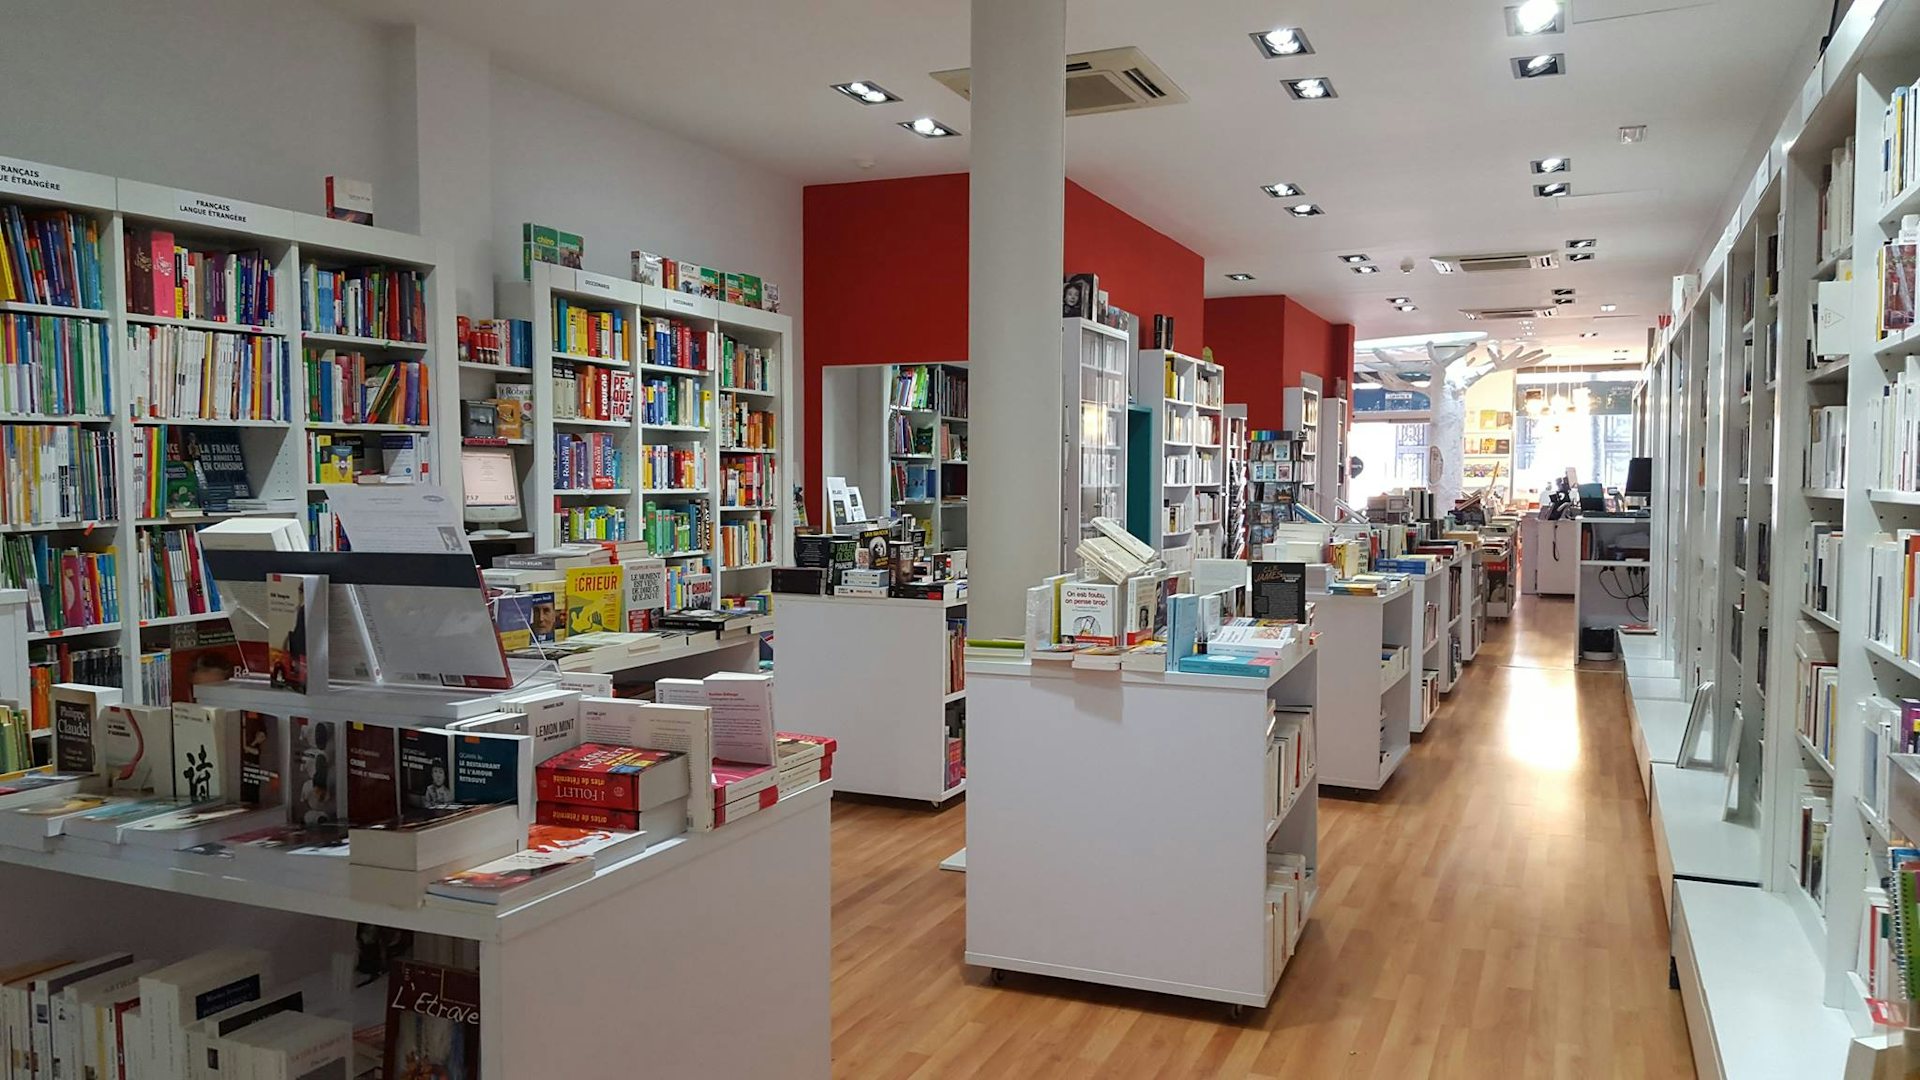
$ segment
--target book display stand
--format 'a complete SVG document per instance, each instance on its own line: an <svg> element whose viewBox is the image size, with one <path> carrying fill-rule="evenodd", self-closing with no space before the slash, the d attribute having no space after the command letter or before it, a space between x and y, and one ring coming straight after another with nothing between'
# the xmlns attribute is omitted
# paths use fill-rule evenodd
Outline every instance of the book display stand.
<svg viewBox="0 0 1920 1080"><path fill-rule="evenodd" d="M1272 665L1268 678L1130 671L1091 671L1052 661L968 659L972 716L967 824L967 964L1160 992L1259 1009L1269 1003L1317 893L1317 786L1311 777L1288 805L1274 806L1269 746L1276 708L1314 708L1326 651L1306 644ZM1073 782L1073 777L1138 775L1145 768L1179 798L1147 798L1132 784ZM1305 869L1296 888L1270 887L1270 876L1284 864Z"/></svg>
<svg viewBox="0 0 1920 1080"><path fill-rule="evenodd" d="M1149 488L1161 494L1144 540L1169 555L1169 568L1180 569L1181 559L1218 558L1226 554L1227 500L1226 427L1224 413L1225 369L1209 361L1166 350L1146 349L1138 353L1133 377L1134 401L1151 409L1150 443L1158 448L1148 470Z"/></svg>
<svg viewBox="0 0 1920 1080"><path fill-rule="evenodd" d="M1422 650L1426 581L1410 574L1404 583L1375 595L1313 594L1323 673L1318 683L1316 708L1320 783L1332 786L1370 790L1382 788L1410 751L1410 736L1416 722L1425 727L1417 654ZM1357 688L1378 686L1378 692L1355 692Z"/></svg>

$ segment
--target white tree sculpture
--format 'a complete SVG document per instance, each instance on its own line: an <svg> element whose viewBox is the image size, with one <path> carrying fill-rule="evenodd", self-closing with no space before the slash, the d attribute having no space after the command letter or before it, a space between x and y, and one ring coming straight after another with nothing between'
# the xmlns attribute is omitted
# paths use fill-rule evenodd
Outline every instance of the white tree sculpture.
<svg viewBox="0 0 1920 1080"><path fill-rule="evenodd" d="M1517 345L1504 352L1499 343L1487 342L1484 354L1476 356L1477 344L1438 346L1431 343L1409 348L1372 350L1371 374L1377 383L1391 390L1426 393L1431 405L1429 437L1429 487L1435 492L1437 508L1449 511L1462 493L1464 481L1465 396L1468 388L1491 373L1527 367L1549 358L1546 352ZM1437 449L1438 468L1432 467Z"/></svg>

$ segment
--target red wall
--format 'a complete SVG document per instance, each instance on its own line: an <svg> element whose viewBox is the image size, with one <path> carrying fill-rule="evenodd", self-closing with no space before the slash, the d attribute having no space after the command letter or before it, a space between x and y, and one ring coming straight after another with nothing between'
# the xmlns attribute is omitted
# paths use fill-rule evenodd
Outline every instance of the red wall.
<svg viewBox="0 0 1920 1080"><path fill-rule="evenodd" d="M1247 403L1251 428L1284 428L1283 389L1299 385L1302 372L1320 375L1327 394L1336 393L1339 380L1352 381L1354 329L1350 324L1332 324L1286 295L1217 297L1205 301L1207 344L1213 349L1214 359L1228 369L1228 400Z"/></svg>
<svg viewBox="0 0 1920 1080"><path fill-rule="evenodd" d="M803 266L805 293L803 381L806 473L804 484L811 521L820 522L822 367L842 365L965 361L968 341L969 176L959 174L806 187L803 196ZM1177 347L1196 356L1205 342L1204 258L1069 180L1065 192L1064 273L1096 272L1111 302L1142 317L1149 327L1155 313L1174 315Z"/></svg>

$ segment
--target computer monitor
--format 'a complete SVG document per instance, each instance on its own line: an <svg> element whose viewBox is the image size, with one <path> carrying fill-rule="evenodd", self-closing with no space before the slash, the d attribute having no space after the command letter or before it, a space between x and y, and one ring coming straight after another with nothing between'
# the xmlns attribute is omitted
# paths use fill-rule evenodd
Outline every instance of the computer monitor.
<svg viewBox="0 0 1920 1080"><path fill-rule="evenodd" d="M1597 483L1585 483L1578 486L1580 510L1584 514L1603 514L1607 512L1606 496L1604 486Z"/></svg>
<svg viewBox="0 0 1920 1080"><path fill-rule="evenodd" d="M1652 497L1652 457L1635 457L1630 459L1622 492L1629 497Z"/></svg>
<svg viewBox="0 0 1920 1080"><path fill-rule="evenodd" d="M507 447L468 447L460 450L464 495L464 519L471 523L492 524L519 521L522 516L517 470L512 449Z"/></svg>

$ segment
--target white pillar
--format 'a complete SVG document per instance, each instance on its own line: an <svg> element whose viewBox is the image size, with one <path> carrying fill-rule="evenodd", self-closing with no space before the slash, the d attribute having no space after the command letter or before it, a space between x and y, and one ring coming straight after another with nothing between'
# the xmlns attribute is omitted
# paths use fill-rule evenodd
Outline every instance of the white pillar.
<svg viewBox="0 0 1920 1080"><path fill-rule="evenodd" d="M1064 238L1065 0L973 0L971 46L969 339L971 428L969 497L969 635L977 637L1019 637L1023 629L1024 589L1058 571L1062 528L1063 405L1061 291Z"/></svg>

